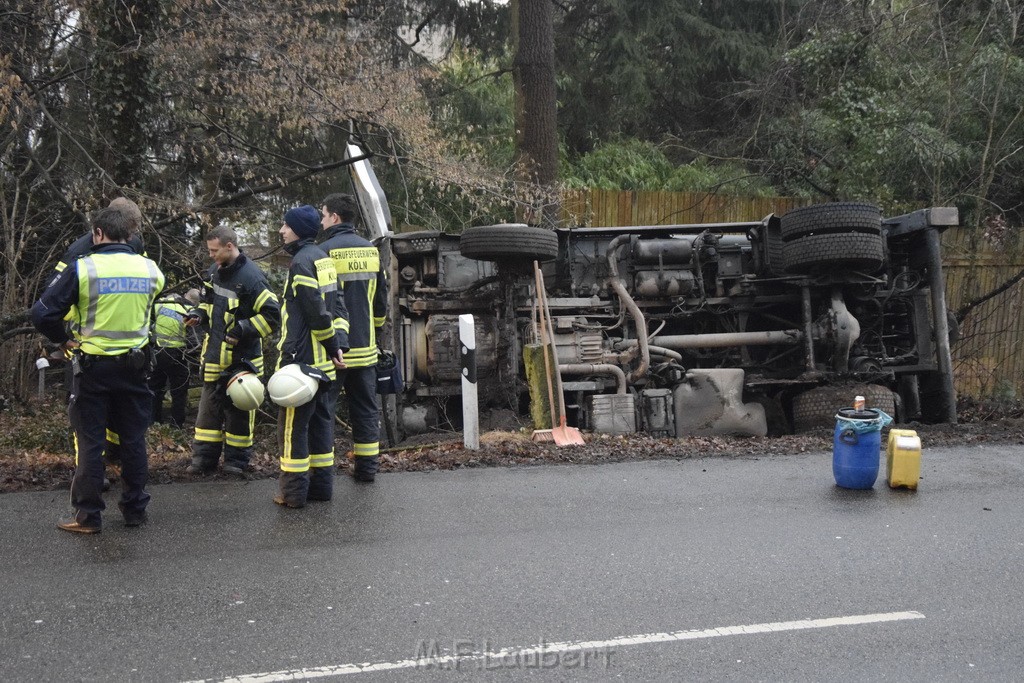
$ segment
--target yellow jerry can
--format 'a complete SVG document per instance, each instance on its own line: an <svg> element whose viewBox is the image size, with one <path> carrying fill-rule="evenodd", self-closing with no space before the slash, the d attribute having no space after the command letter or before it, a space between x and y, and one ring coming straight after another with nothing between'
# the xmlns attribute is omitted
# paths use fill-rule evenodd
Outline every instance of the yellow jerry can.
<svg viewBox="0 0 1024 683"><path fill-rule="evenodd" d="M917 489L920 474L921 454L921 442L915 430L909 430L891 429L888 436L886 458L887 482L891 488L907 488L913 490Z"/></svg>

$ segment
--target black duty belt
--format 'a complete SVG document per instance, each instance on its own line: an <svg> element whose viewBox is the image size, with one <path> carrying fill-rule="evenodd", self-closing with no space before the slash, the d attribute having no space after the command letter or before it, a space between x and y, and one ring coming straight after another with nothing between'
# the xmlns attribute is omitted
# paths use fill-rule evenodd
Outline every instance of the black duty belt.
<svg viewBox="0 0 1024 683"><path fill-rule="evenodd" d="M90 363L101 361L119 363L123 364L127 361L128 353L126 352L118 355L105 355L81 353L82 359L87 362Z"/></svg>
<svg viewBox="0 0 1024 683"><path fill-rule="evenodd" d="M121 365L132 370L142 370L152 358L149 347L148 346L137 349L129 349L125 353L114 355L105 355L81 353L82 358L81 360L84 367L97 363L104 363Z"/></svg>

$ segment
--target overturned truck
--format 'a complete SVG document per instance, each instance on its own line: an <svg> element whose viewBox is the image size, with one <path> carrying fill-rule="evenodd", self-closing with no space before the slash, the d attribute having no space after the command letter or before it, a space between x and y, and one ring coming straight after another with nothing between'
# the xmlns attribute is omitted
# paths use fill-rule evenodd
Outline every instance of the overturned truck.
<svg viewBox="0 0 1024 683"><path fill-rule="evenodd" d="M544 229L512 224L469 228L460 237L432 231L389 235L392 300L389 338L407 380L404 392L386 406L385 423L393 436L446 423L458 427L461 386L458 316L473 313L476 327L476 358L481 406L526 412L529 393L523 370L523 346L536 342L536 297L532 262L541 262L570 423L599 432L626 433L641 431L660 436L727 433L760 434L810 430L832 422L836 406L851 403L854 392L903 421L956 422L949 343L956 326L946 307L939 247L940 232L959 223L956 208L933 208L885 219L874 205L851 202L808 206L755 222L611 228Z"/></svg>

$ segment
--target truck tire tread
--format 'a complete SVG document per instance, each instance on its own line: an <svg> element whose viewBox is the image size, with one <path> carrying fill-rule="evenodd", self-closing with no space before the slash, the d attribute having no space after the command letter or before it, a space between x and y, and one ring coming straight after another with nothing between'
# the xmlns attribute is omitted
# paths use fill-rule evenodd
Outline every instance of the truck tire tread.
<svg viewBox="0 0 1024 683"><path fill-rule="evenodd" d="M881 211L876 205L859 202L838 202L797 208L783 215L780 220L780 231L784 241L791 241L807 235L840 232L874 234L881 235Z"/></svg>

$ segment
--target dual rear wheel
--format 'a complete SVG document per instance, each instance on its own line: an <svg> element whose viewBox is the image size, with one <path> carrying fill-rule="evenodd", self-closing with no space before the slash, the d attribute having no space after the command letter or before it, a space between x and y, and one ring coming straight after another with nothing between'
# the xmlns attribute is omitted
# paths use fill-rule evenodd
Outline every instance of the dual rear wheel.
<svg viewBox="0 0 1024 683"><path fill-rule="evenodd" d="M878 271L884 263L885 252L880 209L874 205L855 201L807 206L792 210L781 217L779 238L782 243L782 257L784 269L789 273L815 275L840 269L871 273Z"/></svg>

